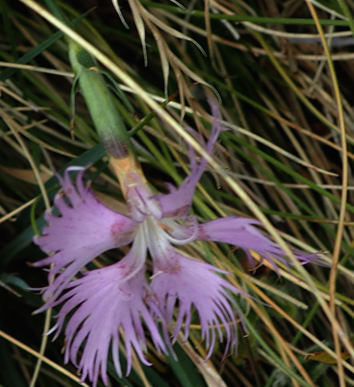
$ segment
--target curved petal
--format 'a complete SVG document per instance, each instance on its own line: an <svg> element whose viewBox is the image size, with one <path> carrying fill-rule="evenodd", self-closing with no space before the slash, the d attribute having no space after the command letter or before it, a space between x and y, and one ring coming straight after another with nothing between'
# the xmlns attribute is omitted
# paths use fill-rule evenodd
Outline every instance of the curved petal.
<svg viewBox="0 0 354 387"><path fill-rule="evenodd" d="M263 235L254 225L262 225L259 221L252 219L237 217L227 217L210 221L203 224L199 225L198 236L194 239L198 240L222 242L228 243L242 248L245 252L251 264L255 266L250 250L254 251L260 255L262 259L267 259L272 265L275 271L279 271L273 257L287 265L292 263L284 258L285 253L279 246ZM322 264L318 254L308 254L294 251L294 254L301 264L311 263Z"/></svg>
<svg viewBox="0 0 354 387"><path fill-rule="evenodd" d="M55 205L61 216L56 216L47 211L45 218L48 224L42 231L42 236L37 237L33 240L45 252L52 255L33 264L34 267L39 267L53 264L49 271L49 282L53 281L44 292L43 298L46 300L50 298L56 298L68 283L82 267L103 252L129 243L133 240L138 222L111 210L98 201L88 186L85 187L82 180L84 169L80 169L77 175L76 188L70 178L69 171L74 168L67 168L63 178L59 178L62 188L57 194L54 200ZM54 275L59 274L54 280Z"/></svg>
<svg viewBox="0 0 354 387"><path fill-rule="evenodd" d="M169 259L158 260L154 268L155 274L151 283L151 287L159 301L162 314L167 324L172 324L175 308L178 308L175 325L173 330L174 340L176 340L179 332L184 324L184 340L188 339L193 309L197 310L201 328L201 336L204 340L208 352L206 358L210 357L213 351L216 340L223 343L225 335L226 340L225 347L225 355L230 351L237 352L237 329L235 312L239 309L226 290L238 293L242 292L220 277L216 272L223 272L210 265L187 258L171 248Z"/></svg>
<svg viewBox="0 0 354 387"><path fill-rule="evenodd" d="M148 229L146 241L152 258L154 274L152 278L151 287L158 302L163 319L167 325L172 323L174 315L174 309L178 306L177 318L173 333L175 341L183 324L185 341L188 338L192 315L192 311L195 307L198 314L201 326L202 336L205 340L208 351L207 358L211 355L218 334L219 342L223 341L222 327L224 328L226 339L225 355L229 349L236 351L237 347L237 329L233 310L237 310L237 306L227 292L227 290L237 293L245 294L220 277L216 272L224 272L208 264L190 259L177 252L169 242L163 230L152 221L143 226ZM163 325L164 337L168 337L167 327Z"/></svg>
<svg viewBox="0 0 354 387"><path fill-rule="evenodd" d="M155 319L157 307L155 307L152 315L144 300L150 293L145 277L146 245L137 239L128 255L119 262L111 266L87 272L83 277L70 283L67 287L67 292L55 304L64 303L57 317L58 321L53 330L56 330L56 337L60 333L67 317L71 315L66 327L65 333L67 341L65 349L65 362L71 361L82 375L82 382L88 376L95 387L100 374L103 380L107 385L107 360L110 346L112 351L112 357L117 373L121 378L122 374L119 356L119 346L123 338L126 351L127 363L126 375L130 372L132 361L133 349L144 364L150 365L143 354L147 349L144 326L150 331L152 340L158 352L166 353L166 347L159 333L158 327ZM81 354L80 360L76 359Z"/></svg>
<svg viewBox="0 0 354 387"><path fill-rule="evenodd" d="M185 216L190 209L193 199L195 188L207 164L205 158L202 158L199 164L197 163L195 151L192 146L189 146L190 167L191 171L189 175L178 189L170 184L166 184L170 191L168 194L159 194L155 196L161 206L164 217L179 218ZM217 103L209 98L213 119L209 140L206 144L202 144L203 141L195 131L189 128L188 130L196 137L197 137L207 153L211 154L220 132L222 129L220 112Z"/></svg>

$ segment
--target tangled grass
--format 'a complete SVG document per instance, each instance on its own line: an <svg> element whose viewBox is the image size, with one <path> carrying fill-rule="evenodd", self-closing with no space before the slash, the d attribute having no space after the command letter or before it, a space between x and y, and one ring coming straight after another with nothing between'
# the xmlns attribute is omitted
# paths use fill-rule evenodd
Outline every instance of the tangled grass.
<svg viewBox="0 0 354 387"><path fill-rule="evenodd" d="M53 324L55 311L42 315L31 315L42 303L40 294L27 289L45 286L46 274L28 264L44 256L32 242L33 236L44 226L43 213L59 188L55 175L70 165L92 165L88 176L97 195L108 205L121 209L122 192L110 169L84 101L77 90L68 58L65 36L69 36L97 59L111 89L125 98L116 100L116 105L132 135L134 146L150 183L160 191L164 180L179 185L188 172L187 142L191 139L183 127L192 125L207 137L211 119L202 97L207 90L220 99L224 123L229 130L222 133L215 150L208 158L208 169L197 188L193 209L194 214L203 220L232 215L256 217L296 263L292 267L281 266L279 276L268 263L251 268L242 254L222 244L200 242L189 246L185 252L231 272L228 278L231 284L251 294L254 298L237 297L248 331L239 330L238 356L231 355L222 362L222 344L206 362L197 318L192 324L189 340L178 339L174 349L178 358L160 356L149 347L149 360L154 367L145 367L134 357L132 375L118 379L112 365L108 363L109 383L113 386L193 387L198 386L302 386L354 386L354 349L352 337L354 324L353 189L354 100L351 86L353 79L353 1L295 0L290 1L195 0L178 4L165 0L157 2L143 0L66 2L24 0L7 3L2 0L0 31L0 142L0 236L0 383L3 387L42 386L74 386L80 384L74 366L63 364L63 337L51 342L45 333ZM288 248L289 244L309 253L320 251L330 267L298 266ZM103 267L127 253L117 249L91 262L92 267ZM55 16L58 4L71 24L66 24Z"/></svg>

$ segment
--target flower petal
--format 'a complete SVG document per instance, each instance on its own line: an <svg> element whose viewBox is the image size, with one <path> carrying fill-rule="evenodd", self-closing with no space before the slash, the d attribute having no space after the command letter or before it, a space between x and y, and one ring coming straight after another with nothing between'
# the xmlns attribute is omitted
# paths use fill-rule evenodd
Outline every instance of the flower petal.
<svg viewBox="0 0 354 387"><path fill-rule="evenodd" d="M237 329L234 314L237 306L226 290L236 293L244 293L220 277L216 272L224 272L208 264L190 259L180 254L169 243L161 229L155 228L155 233L151 232L147 242L154 265L154 274L152 278L151 287L157 298L163 318L168 326L173 322L174 310L178 305L177 321L173 330L174 340L176 340L179 332L184 323L184 339L188 339L193 307L197 312L200 320L202 337L205 341L208 351L207 358L211 355L215 344L217 334L219 341L223 342L222 326L226 335L226 345L225 354L230 350L237 351ZM165 331L165 337L169 334Z"/></svg>
<svg viewBox="0 0 354 387"><path fill-rule="evenodd" d="M217 339L222 342L225 333L226 339L225 353L237 350L237 329L235 312L238 308L226 290L237 293L241 292L218 275L215 271L221 271L210 265L190 259L176 252L165 265L159 264L156 269L158 273L153 278L151 286L160 302L162 314L167 324L173 323L174 309L178 305L176 322L173 330L174 340L176 340L179 332L184 324L184 339L188 340L193 308L197 311L201 327L201 337L205 340L205 344L208 351L207 358L211 357Z"/></svg>
<svg viewBox="0 0 354 387"><path fill-rule="evenodd" d="M65 302L57 316L58 320L54 328L57 336L63 327L65 320L72 310L76 309L68 321L65 332L67 341L65 349L65 362L70 361L78 367L78 371L82 373L81 381L88 377L96 387L99 375L107 386L107 372L106 368L109 350L111 346L113 362L117 373L121 378L122 374L119 356L119 347L122 337L126 348L127 366L127 376L131 369L133 348L143 364L150 365L144 355L147 347L144 329L144 324L150 333L153 342L158 352L166 353L166 347L159 333L155 319L157 307L154 308L154 317L144 301L150 292L144 275L145 271L146 246L138 237L128 255L115 265L87 272L83 277L72 282L67 288L68 292L56 301L55 305ZM78 363L77 358L82 348L82 354Z"/></svg>
<svg viewBox="0 0 354 387"><path fill-rule="evenodd" d="M98 201L91 190L83 185L83 175L84 169L79 167L71 167L66 170L63 178L59 177L62 188L57 194L54 200L55 206L60 213L60 217L47 212L45 218L49 225L42 230L42 236L36 237L34 241L45 252L52 255L33 264L34 267L39 267L53 264L49 271L50 284L42 296L46 300L50 298L55 299L69 282L83 266L105 251L125 245L132 241L136 232L137 222L111 210ZM76 189L70 178L69 170L79 170L76 181ZM58 272L61 273L51 282Z"/></svg>
<svg viewBox="0 0 354 387"><path fill-rule="evenodd" d="M254 251L260 255L262 259L267 259L278 274L279 270L273 257L287 265L292 264L288 260L284 258L285 253L279 246L263 235L254 225L262 225L258 220L251 219L233 216L210 221L200 225L196 240L223 242L231 244L242 248L245 252L251 264L255 266L254 260L251 255L250 250ZM322 264L318 254L308 254L294 251L294 254L301 264L311 263Z"/></svg>
<svg viewBox="0 0 354 387"><path fill-rule="evenodd" d="M154 196L160 203L163 213L163 217L179 218L185 216L190 209L193 199L195 188L207 164L205 158L202 158L198 165L195 151L192 146L189 146L190 167L191 171L189 175L178 189L170 184L166 184L170 191L168 194L158 194ZM202 144L203 141L197 132L191 129L188 129L194 136L198 138L200 143L204 146L205 151L209 154L211 154L220 132L222 129L220 111L217 104L211 99L208 100L211 106L213 121L209 139L206 144Z"/></svg>

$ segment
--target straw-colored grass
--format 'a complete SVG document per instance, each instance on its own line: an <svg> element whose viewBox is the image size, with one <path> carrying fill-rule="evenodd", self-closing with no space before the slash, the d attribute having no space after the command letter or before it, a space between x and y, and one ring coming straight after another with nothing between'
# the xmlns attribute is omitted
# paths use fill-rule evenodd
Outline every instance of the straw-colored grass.
<svg viewBox="0 0 354 387"><path fill-rule="evenodd" d="M151 344L148 352L152 367L144 367L134 357L132 375L119 380L110 364L108 368L111 386L258 386L300 386L341 387L354 385L354 292L353 251L354 175L353 51L354 1L266 1L216 0L183 2L184 8L166 0L157 2L133 0L126 2L103 0L94 8L95 2L56 3L76 26L71 28L53 15L52 1L22 0L18 2L1 2L0 45L0 182L0 286L0 386L73 386L80 383L73 365L63 365L63 336L52 342L44 333L53 325L55 312L33 316L32 312L42 304L40 294L26 289L46 286L46 273L27 265L44 255L31 241L44 224L43 211L50 206L58 185L54 175L69 165L92 165L87 176L93 179L93 187L103 200L117 208L123 207L122 192L109 167L79 90L74 97L73 77L68 58L65 34L96 58L112 90L116 87L123 91L135 111L130 112L118 98L116 104L129 130L134 129L132 140L149 182L158 192L166 181L179 185L189 171L186 142L208 160L208 168L198 185L192 210L202 221L232 214L258 218L272 238L284 249L293 265L280 268L278 277L270 264L255 268L247 267L243 254L227 246L210 243L196 243L185 249L186 253L229 271L228 280L255 298L236 297L247 326L247 332L240 325L238 356L231 355L221 364L223 348L219 346L210 360L204 362L205 352L196 318L188 342L179 339L175 349L179 360L157 356ZM214 153L209 155L184 129L185 125L194 126L207 138L211 120L207 105L200 97L205 91L220 99L225 131L221 134ZM330 267L299 266L289 247L308 252L320 251ZM112 258L104 255L91 264L102 266Z"/></svg>

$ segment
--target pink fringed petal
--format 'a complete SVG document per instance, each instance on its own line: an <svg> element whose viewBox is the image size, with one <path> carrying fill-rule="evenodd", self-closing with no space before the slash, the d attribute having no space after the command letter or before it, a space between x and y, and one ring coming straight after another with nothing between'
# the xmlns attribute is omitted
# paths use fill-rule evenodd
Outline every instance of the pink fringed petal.
<svg viewBox="0 0 354 387"><path fill-rule="evenodd" d="M254 265L254 261L249 251L252 250L258 253L262 259L267 259L271 264L276 272L278 272L278 268L273 258L278 260L287 265L292 264L284 256L283 250L275 243L262 234L254 225L262 224L257 220L239 217L227 217L210 221L199 225L198 234L195 239L199 240L221 242L228 243L236 246L242 248L245 252L252 265ZM318 254L308 254L294 251L294 254L301 264L313 263L318 264L324 264L321 260Z"/></svg>
<svg viewBox="0 0 354 387"><path fill-rule="evenodd" d="M174 340L176 340L179 332L184 324L184 339L188 338L193 309L197 311L201 327L202 338L205 342L208 351L207 358L211 355L217 339L222 342L225 333L226 341L226 348L225 353L230 349L236 352L237 346L237 330L235 312L238 307L226 291L245 294L220 277L216 272L226 273L208 264L190 259L178 253L164 236L164 231L156 227L146 240L153 261L154 273L152 278L151 287L158 301L161 313L167 325L173 323L175 307L178 308L176 321L173 331ZM152 230L153 223L146 225ZM164 331L165 337L168 337L168 332Z"/></svg>
<svg viewBox="0 0 354 387"><path fill-rule="evenodd" d="M170 184L166 184L170 191L168 194L159 194L155 196L161 206L163 214L163 217L180 218L186 215L192 204L195 188L207 164L206 160L203 157L198 165L195 152L192 146L189 146L190 167L191 171L188 177L184 181L180 187L176 188ZM209 101L211 108L213 119L209 140L206 144L202 144L202 140L198 134L191 129L188 129L194 136L198 138L200 143L204 146L205 151L209 154L211 154L215 144L222 129L220 112L217 104L211 99Z"/></svg>
<svg viewBox="0 0 354 387"><path fill-rule="evenodd" d="M179 332L184 325L184 340L188 339L193 309L197 312L201 328L201 336L205 341L205 345L207 349L207 359L212 354L216 341L223 342L225 338L225 354L230 351L237 352L237 333L236 316L237 306L226 290L236 293L243 293L221 277L215 272L223 272L210 265L184 257L172 249L167 253L171 254L168 260L159 260L155 265L155 275L152 281L151 287L160 303L162 314L167 324L171 324L174 319L174 308L178 306L176 321L173 330L174 341L176 340Z"/></svg>
<svg viewBox="0 0 354 387"><path fill-rule="evenodd" d="M107 361L109 350L111 346L113 360L117 373L121 378L122 374L119 356L119 347L123 339L126 350L127 364L126 375L130 372L132 361L133 349L144 364L150 365L144 354L147 349L144 326L148 329L155 347L159 353L166 353L166 347L159 333L156 322L144 300L150 292L145 277L145 263L146 247L142 240L138 238L129 254L117 264L108 267L87 272L83 277L70 283L66 288L67 292L54 305L64 303L57 317L58 321L54 329L58 336L67 318L71 314L65 332L67 341L65 349L65 362L71 361L82 374L81 380L84 381L88 377L95 387L100 375L107 386ZM154 317L158 308L154 307Z"/></svg>
<svg viewBox="0 0 354 387"><path fill-rule="evenodd" d="M50 298L55 299L72 278L89 262L103 252L129 243L133 240L138 223L127 217L109 209L98 200L88 186L85 187L82 180L84 169L80 169L77 175L75 188L70 178L69 171L74 169L67 168L63 178L59 178L62 188L55 197L54 204L61 215L55 216L50 211L46 213L45 218L48 224L42 231L42 236L36 237L34 241L45 252L52 255L33 264L36 268L53 264L49 271L50 283L43 296L46 301Z"/></svg>

